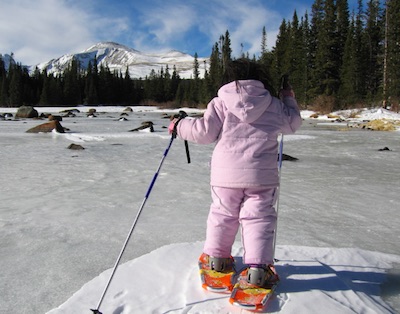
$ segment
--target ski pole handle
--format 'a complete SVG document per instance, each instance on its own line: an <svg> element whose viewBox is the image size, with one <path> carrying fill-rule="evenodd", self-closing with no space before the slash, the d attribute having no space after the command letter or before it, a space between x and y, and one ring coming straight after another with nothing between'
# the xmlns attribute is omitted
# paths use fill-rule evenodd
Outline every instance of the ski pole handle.
<svg viewBox="0 0 400 314"><path fill-rule="evenodd" d="M284 74L281 78L281 89L288 90L292 89L292 88L289 82L289 76L288 74Z"/></svg>
<svg viewBox="0 0 400 314"><path fill-rule="evenodd" d="M172 133L172 137L175 138L176 138L177 134L177 126L180 121L186 117L187 117L187 113L185 111L181 110L180 110L178 114L174 115L174 118L177 118L177 120L175 123L174 128ZM186 154L188 164L189 163L192 162L191 161L188 142L186 139L184 142Z"/></svg>

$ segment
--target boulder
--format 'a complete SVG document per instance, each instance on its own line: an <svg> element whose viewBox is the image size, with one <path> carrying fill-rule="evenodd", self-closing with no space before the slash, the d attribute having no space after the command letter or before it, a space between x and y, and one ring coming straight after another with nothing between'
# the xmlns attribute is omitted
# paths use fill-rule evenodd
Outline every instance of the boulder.
<svg viewBox="0 0 400 314"><path fill-rule="evenodd" d="M144 121L146 122L142 122L142 126L139 127L131 130L128 132L141 131L139 130L149 129L150 132L154 132L153 122L149 121Z"/></svg>
<svg viewBox="0 0 400 314"><path fill-rule="evenodd" d="M293 157L291 156L286 154L282 154L282 160L291 161L297 161L298 159L299 158ZM278 158L279 160L279 155Z"/></svg>
<svg viewBox="0 0 400 314"><path fill-rule="evenodd" d="M77 109L68 109L60 111L60 113L72 113L77 114L75 113L79 113L81 112Z"/></svg>
<svg viewBox="0 0 400 314"><path fill-rule="evenodd" d="M51 132L55 129L58 133L65 133L65 131L63 127L61 125L59 121L55 120L49 122L42 124L41 124L26 131L28 133L47 133Z"/></svg>
<svg viewBox="0 0 400 314"><path fill-rule="evenodd" d="M73 150L82 150L86 149L82 146L81 145L72 143L73 144L71 144L66 148Z"/></svg>
<svg viewBox="0 0 400 314"><path fill-rule="evenodd" d="M15 118L36 118L40 115L38 115L38 111L31 106L22 106L18 108Z"/></svg>
<svg viewBox="0 0 400 314"><path fill-rule="evenodd" d="M39 118L43 118L47 119L51 114L49 113L41 113L39 116Z"/></svg>
<svg viewBox="0 0 400 314"><path fill-rule="evenodd" d="M9 120L13 118L13 114L11 113L2 113L4 114L0 114L0 119L5 120Z"/></svg>
<svg viewBox="0 0 400 314"><path fill-rule="evenodd" d="M67 109L59 112L62 114L63 114L64 117L75 117L76 115L77 114L81 112L77 109Z"/></svg>
<svg viewBox="0 0 400 314"><path fill-rule="evenodd" d="M73 111L69 111L63 116L66 117L76 117L76 115Z"/></svg>

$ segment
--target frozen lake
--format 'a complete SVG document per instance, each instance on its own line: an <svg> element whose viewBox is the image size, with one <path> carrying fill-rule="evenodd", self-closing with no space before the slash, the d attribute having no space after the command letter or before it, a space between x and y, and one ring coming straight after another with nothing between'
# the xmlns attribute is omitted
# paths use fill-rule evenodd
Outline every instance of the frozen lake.
<svg viewBox="0 0 400 314"><path fill-rule="evenodd" d="M170 121L163 118L161 112L143 111L128 114L127 121L118 121L121 111L98 114L98 118L87 118L84 113L75 118L64 118L61 124L70 130L65 134L29 134L24 131L45 121L36 120L0 121L0 240L0 296L0 313L45 313L61 304L84 284L105 270L112 267L170 138L166 129ZM295 162L283 161L277 244L282 245L339 248L354 248L400 255L399 175L400 163L399 132L380 132L360 130L342 131L306 120L297 134L284 138L284 153L299 159ZM204 240L206 219L210 202L208 163L213 147L189 144L192 163L187 165L183 141L177 139L173 144L122 261L130 260L168 244ZM139 126L144 121L154 121L155 133L127 131ZM385 297L400 312L399 286ZM66 149L72 143L81 144L86 150L77 151ZM394 265L394 273L400 269L400 265ZM392 151L378 151L386 146Z"/></svg>

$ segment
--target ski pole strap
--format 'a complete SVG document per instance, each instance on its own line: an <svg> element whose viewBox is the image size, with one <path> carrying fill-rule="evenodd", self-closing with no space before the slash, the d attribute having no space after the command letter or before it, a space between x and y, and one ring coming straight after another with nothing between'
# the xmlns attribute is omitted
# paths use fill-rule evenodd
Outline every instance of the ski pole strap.
<svg viewBox="0 0 400 314"><path fill-rule="evenodd" d="M174 128L172 133L172 137L175 139L177 136L177 126L180 121L186 117L187 117L187 113L185 111L181 110L180 110L178 114L174 115L174 118L177 118L177 120L175 123ZM192 162L191 161L189 149L188 142L186 139L184 142L186 154L188 164L189 163Z"/></svg>
<svg viewBox="0 0 400 314"><path fill-rule="evenodd" d="M186 117L187 117L187 113L185 111L181 110L180 109L179 113L174 115L173 117L176 119L177 119L174 125L173 131L172 134L173 138L176 138L177 136L177 127L180 121Z"/></svg>

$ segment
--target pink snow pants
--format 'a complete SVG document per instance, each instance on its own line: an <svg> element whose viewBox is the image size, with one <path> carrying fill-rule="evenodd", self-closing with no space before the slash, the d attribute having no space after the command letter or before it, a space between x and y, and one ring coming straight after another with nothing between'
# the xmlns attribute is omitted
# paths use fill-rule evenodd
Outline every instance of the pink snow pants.
<svg viewBox="0 0 400 314"><path fill-rule="evenodd" d="M207 222L207 228L206 239L204 247L204 253L214 257L227 257L231 256L231 249L240 226L241 228L242 244L244 249L243 262L246 264L273 264L273 251L274 233L276 228L277 216L274 206L277 196L277 188L256 187L252 188L228 188L211 186L212 201Z"/></svg>

